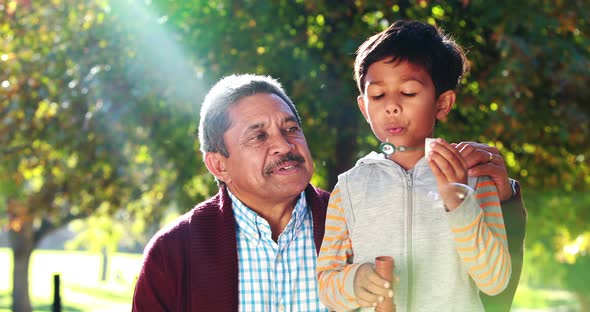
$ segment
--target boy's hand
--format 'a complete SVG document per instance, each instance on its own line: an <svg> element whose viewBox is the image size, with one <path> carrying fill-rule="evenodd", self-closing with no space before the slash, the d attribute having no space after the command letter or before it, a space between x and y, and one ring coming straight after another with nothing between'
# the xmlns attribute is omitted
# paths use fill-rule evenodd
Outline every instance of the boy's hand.
<svg viewBox="0 0 590 312"><path fill-rule="evenodd" d="M375 271L372 263L363 263L357 270L354 279L354 291L357 301L361 307L372 307L376 306L378 302L382 302L385 297L393 297L392 284L379 276Z"/></svg>
<svg viewBox="0 0 590 312"><path fill-rule="evenodd" d="M440 195L448 210L452 210L459 206L463 200L457 193L457 188L452 186L457 183L465 185L468 183L467 164L463 156L450 144L441 138L437 138L431 145L431 150L430 155L426 155L429 161L429 165L436 178Z"/></svg>

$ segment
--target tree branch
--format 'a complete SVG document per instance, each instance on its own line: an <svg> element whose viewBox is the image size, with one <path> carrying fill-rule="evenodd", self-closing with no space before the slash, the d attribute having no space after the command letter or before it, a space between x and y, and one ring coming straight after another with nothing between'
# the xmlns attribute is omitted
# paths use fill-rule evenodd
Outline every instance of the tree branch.
<svg viewBox="0 0 590 312"><path fill-rule="evenodd" d="M9 155L23 150L31 147L31 145L27 144L21 144L21 145L9 147L3 147L5 148L0 147L0 155Z"/></svg>
<svg viewBox="0 0 590 312"><path fill-rule="evenodd" d="M59 229L60 226L66 225L75 220L80 219L87 217L86 215L77 215L69 214L62 219L61 220L61 224L57 225L51 222L47 218L43 218L41 225L38 229L34 231L33 238L33 243L36 247L43 238L55 231Z"/></svg>

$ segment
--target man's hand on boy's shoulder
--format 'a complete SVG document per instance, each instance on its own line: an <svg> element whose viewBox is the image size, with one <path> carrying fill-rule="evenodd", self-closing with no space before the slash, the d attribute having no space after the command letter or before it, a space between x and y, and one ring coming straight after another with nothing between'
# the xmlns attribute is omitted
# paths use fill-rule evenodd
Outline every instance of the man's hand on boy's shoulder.
<svg viewBox="0 0 590 312"><path fill-rule="evenodd" d="M462 142L457 144L453 143L452 145L460 152L467 162L468 174L475 177L486 175L491 177L497 187L499 199L505 201L513 196L513 188L508 177L507 169L504 160L499 151L496 147L489 146L485 144L474 142Z"/></svg>

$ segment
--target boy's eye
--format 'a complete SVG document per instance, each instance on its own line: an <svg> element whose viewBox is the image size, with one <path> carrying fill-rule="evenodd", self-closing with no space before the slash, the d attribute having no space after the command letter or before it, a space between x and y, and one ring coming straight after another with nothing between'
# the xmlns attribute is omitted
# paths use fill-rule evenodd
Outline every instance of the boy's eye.
<svg viewBox="0 0 590 312"><path fill-rule="evenodd" d="M380 99L384 97L384 94L377 94L379 95L375 95L369 96L373 99L376 100Z"/></svg>
<svg viewBox="0 0 590 312"><path fill-rule="evenodd" d="M416 94L417 93L409 92L401 92L403 96L412 97L414 97Z"/></svg>

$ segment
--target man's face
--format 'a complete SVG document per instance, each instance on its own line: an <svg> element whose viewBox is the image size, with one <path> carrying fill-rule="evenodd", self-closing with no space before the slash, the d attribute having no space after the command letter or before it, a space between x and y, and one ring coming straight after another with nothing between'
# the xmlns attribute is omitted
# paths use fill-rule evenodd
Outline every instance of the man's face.
<svg viewBox="0 0 590 312"><path fill-rule="evenodd" d="M222 161L225 169L224 175L220 179L226 183L231 192L247 205L252 208L261 208L268 204L286 203L292 201L305 189L313 174L313 163L304 134L289 106L278 95L261 93L243 98L230 108L229 113L231 125L224 135L224 141L229 153L229 158L222 157Z"/></svg>

